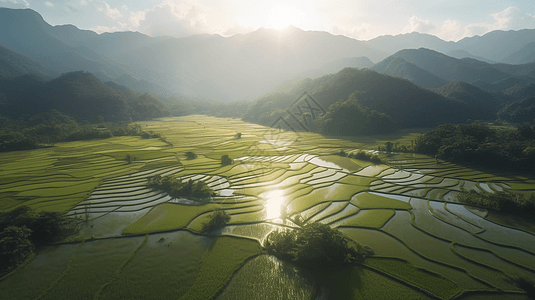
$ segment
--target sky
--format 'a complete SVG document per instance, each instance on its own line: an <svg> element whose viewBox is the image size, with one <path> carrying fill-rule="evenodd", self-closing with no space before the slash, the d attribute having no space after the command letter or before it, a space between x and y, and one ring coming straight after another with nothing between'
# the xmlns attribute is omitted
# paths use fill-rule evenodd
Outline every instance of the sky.
<svg viewBox="0 0 535 300"><path fill-rule="evenodd" d="M325 31L338 35L343 35L360 40L368 40L381 35L393 35L414 32L433 34L447 41L456 41L466 37L481 35L494 30L535 29L535 0L438 0L377 0L373 1L353 0L279 0L272 1L242 0L54 0L0 0L0 7L19 8L29 8L39 12L50 25L72 24L81 29L89 29L99 33L119 31L137 31L152 36L163 36L184 37L196 34L219 34L225 36L254 31L261 27L280 29L292 25L305 30Z"/></svg>

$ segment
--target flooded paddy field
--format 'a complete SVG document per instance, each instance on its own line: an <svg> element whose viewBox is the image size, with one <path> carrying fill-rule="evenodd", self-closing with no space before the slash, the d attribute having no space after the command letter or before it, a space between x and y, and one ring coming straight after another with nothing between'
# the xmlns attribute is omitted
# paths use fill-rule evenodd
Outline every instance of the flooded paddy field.
<svg viewBox="0 0 535 300"><path fill-rule="evenodd" d="M0 296L8 295L6 299L527 299L525 292L514 285L511 279L517 276L535 279L535 221L459 204L456 198L458 192L472 190L478 192L519 191L526 194L535 193L535 180L522 177L490 174L415 154L379 154L384 163L376 165L366 161L333 155L341 151L376 150L356 141L327 138L317 134L284 132L278 140L266 135L269 128L236 120L201 116L187 116L140 123L144 129L160 133L170 143L135 137L116 137L103 140L61 143L51 148L0 154L0 209L6 212L24 204L38 211L61 212L79 220L81 229L77 235L40 251L32 261L0 280ZM348 237L373 249L374 253L357 267L330 269L318 274L266 254L262 249L266 236L274 230L297 230L296 217L303 223L321 222L338 229ZM156 175L173 177L182 180L203 180L216 194L201 204L191 199L170 197L167 193L148 187L148 180ZM200 232L215 208L223 210L231 217L226 226L208 233ZM223 154L235 160L233 164L221 165ZM187 152L196 153L196 159L187 159Z"/></svg>

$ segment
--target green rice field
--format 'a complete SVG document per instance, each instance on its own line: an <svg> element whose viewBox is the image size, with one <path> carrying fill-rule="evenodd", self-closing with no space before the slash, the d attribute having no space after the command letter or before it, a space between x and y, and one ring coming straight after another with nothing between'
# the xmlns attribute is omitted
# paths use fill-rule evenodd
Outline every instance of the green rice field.
<svg viewBox="0 0 535 300"><path fill-rule="evenodd" d="M353 299L529 299L527 294L512 283L511 278L521 276L535 281L535 222L482 209L459 204L455 195L466 190L486 192L517 191L527 194L535 194L535 180L515 175L491 174L416 154L374 152L383 141L406 142L417 137L412 133L359 140L334 139L311 133L279 132L275 137L269 128L239 120L200 116L186 116L139 122L143 130L158 132L170 143L136 137L116 137L100 140L60 143L50 148L0 154L0 210L8 212L24 204L37 211L60 212L77 219L81 228L78 234L41 250L31 261L0 279L0 299ZM299 224L320 222L338 229L348 237L373 249L374 254L356 267L334 268L318 274L277 259L261 250L266 237L273 230L297 230ZM208 201L169 197L168 193L148 187L148 179L156 175L171 176L183 180L202 180L216 193ZM225 227L206 233L201 231L215 209L224 210L231 218ZM365 150L378 154L384 163L378 164L335 155L341 151ZM222 154L234 159L234 164L222 166ZM185 154L193 151L198 157L190 160Z"/></svg>

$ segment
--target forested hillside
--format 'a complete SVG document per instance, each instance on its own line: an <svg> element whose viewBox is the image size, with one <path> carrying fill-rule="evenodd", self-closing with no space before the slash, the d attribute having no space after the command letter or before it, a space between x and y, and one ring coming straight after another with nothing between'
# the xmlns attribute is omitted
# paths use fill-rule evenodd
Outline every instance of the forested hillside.
<svg viewBox="0 0 535 300"><path fill-rule="evenodd" d="M386 75L367 69L346 68L338 73L321 77L317 79L305 79L292 85L287 85L282 88L278 88L274 92L259 98L243 118L246 121L269 125L290 106L306 90L325 110L329 110L331 105L340 100L348 100L350 95L354 94L349 102L354 103L367 108L367 112L377 111L391 117L398 127L417 127L434 126L443 122L464 122L469 116L467 112L469 105L461 101L450 99L418 86L407 80ZM355 119L348 116L345 122L351 123ZM480 115L470 116L477 119Z"/></svg>
<svg viewBox="0 0 535 300"><path fill-rule="evenodd" d="M19 77L0 80L0 111L5 115L14 118L24 115L35 115L53 109L74 117L78 120L85 120L94 123L102 119L106 121L144 120L169 115L168 110L164 104L153 96L148 94L142 94L114 84L106 85L90 73L80 71L65 74L48 82L34 76L26 75Z"/></svg>

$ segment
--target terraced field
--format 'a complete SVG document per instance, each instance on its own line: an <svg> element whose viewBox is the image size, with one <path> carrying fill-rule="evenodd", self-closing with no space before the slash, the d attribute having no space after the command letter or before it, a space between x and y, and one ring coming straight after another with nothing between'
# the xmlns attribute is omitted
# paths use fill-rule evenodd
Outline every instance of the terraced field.
<svg viewBox="0 0 535 300"><path fill-rule="evenodd" d="M515 190L535 194L535 180L517 176L492 175L419 155L378 153L385 163L380 165L336 155L341 149L347 152L366 148L362 142L328 138L309 133L277 132L272 129L231 119L220 119L202 116L188 116L141 123L144 129L161 133L172 145L157 140L128 137L59 144L52 148L0 154L0 209L9 210L24 204L37 210L58 211L79 219L82 229L79 235L43 251L24 267L0 280L0 296L7 295L8 299L323 299L527 299L527 295L510 281L515 275L535 279L535 225L530 221L458 204L455 196L462 190L494 192ZM300 227L293 222L297 217L304 223L321 222L338 228L350 238L373 249L375 253L357 268L329 270L322 274L313 274L261 252L261 246L270 231L281 229L290 230ZM217 194L207 203L183 198L173 199L167 193L148 188L148 179L156 174L188 180L204 180ZM199 233L215 208L225 210L231 217L228 225L207 235ZM235 160L231 165L221 166L221 155L228 155ZM193 151L198 158L188 160L185 154ZM130 164L126 159L127 153L135 158Z"/></svg>

